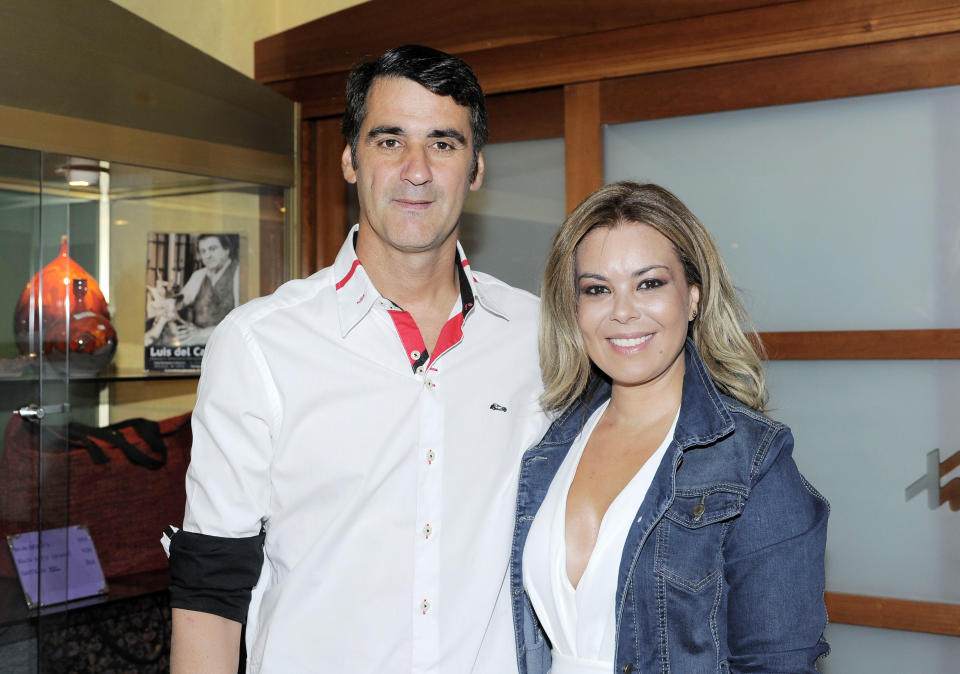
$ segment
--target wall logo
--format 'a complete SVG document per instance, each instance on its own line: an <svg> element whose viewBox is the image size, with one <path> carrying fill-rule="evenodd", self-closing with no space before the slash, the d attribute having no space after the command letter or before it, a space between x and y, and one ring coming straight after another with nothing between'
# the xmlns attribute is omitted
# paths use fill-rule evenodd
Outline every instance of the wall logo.
<svg viewBox="0 0 960 674"><path fill-rule="evenodd" d="M928 507L933 511L946 502L952 511L960 511L960 477L954 478L942 486L941 479L960 465L960 450L941 462L939 449L935 449L927 454L926 460L927 466L926 474L908 486L905 491L905 496L907 501L924 491L927 492Z"/></svg>

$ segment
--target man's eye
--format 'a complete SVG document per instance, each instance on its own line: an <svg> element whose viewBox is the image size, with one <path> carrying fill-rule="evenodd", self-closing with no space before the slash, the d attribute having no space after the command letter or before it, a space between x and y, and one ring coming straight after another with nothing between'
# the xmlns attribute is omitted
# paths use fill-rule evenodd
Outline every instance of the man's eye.
<svg viewBox="0 0 960 674"><path fill-rule="evenodd" d="M387 139L382 139L379 143L380 146L388 149L392 149L398 147L399 147L399 140L391 138L385 138Z"/></svg>
<svg viewBox="0 0 960 674"><path fill-rule="evenodd" d="M446 141L438 141L434 144L434 148L441 151L448 151L456 148L450 143Z"/></svg>
<svg viewBox="0 0 960 674"><path fill-rule="evenodd" d="M660 279L651 278L653 279L645 279L639 283L638 289L653 289L661 287L666 284Z"/></svg>

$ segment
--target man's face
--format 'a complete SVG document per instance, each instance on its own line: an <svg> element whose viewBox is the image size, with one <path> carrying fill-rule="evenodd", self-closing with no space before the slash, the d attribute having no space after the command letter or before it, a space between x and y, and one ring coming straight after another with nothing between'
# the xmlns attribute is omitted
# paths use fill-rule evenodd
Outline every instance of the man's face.
<svg viewBox="0 0 960 674"><path fill-rule="evenodd" d="M369 228L379 241L371 244L411 253L436 249L455 232L467 193L480 187L483 175L483 160L480 156L476 177L470 181L473 159L471 128L468 108L459 105L450 97L436 95L412 80L391 77L375 79L368 93L365 118L357 141L357 167L352 166L350 147L346 147L342 156L342 168L346 181L357 184L361 229Z"/></svg>
<svg viewBox="0 0 960 674"><path fill-rule="evenodd" d="M220 241L217 237L206 237L199 241L198 248L203 266L214 272L219 271L227 262L229 258L229 251L223 247Z"/></svg>

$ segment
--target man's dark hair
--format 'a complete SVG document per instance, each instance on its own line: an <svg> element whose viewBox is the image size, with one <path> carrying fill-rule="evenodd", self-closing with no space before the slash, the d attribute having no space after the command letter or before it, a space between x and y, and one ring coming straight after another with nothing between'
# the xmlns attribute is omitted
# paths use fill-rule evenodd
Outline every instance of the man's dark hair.
<svg viewBox="0 0 960 674"><path fill-rule="evenodd" d="M234 244L234 240L232 235L213 233L202 233L195 238L195 248L199 256L200 243L205 239L212 238L216 238L219 242L222 248L227 251L230 258L234 258L236 253Z"/></svg>
<svg viewBox="0 0 960 674"><path fill-rule="evenodd" d="M358 64L349 73L346 88L346 106L340 129L350 146L353 166L357 168L357 151L360 129L365 118L367 97L372 84L378 78L395 77L410 79L437 95L451 97L456 103L469 109L471 126L474 161L470 177L471 181L477 176L478 156L488 137L487 118L484 96L473 70L462 60L438 50L418 45L405 45L391 49L383 54L379 59Z"/></svg>

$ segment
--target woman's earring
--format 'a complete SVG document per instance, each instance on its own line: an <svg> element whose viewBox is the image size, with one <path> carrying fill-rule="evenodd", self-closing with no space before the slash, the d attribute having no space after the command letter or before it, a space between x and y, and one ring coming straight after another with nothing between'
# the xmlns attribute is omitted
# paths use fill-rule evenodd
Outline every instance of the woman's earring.
<svg viewBox="0 0 960 674"><path fill-rule="evenodd" d="M692 321L696 319L698 315L698 309L696 308L694 308L692 316L690 320Z"/></svg>

